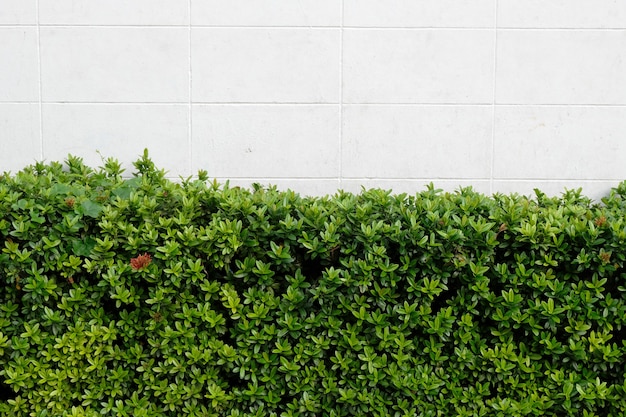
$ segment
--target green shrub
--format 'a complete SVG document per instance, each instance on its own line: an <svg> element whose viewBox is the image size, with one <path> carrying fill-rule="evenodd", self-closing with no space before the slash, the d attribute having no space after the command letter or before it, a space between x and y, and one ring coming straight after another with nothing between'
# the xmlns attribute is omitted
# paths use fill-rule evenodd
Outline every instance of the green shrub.
<svg viewBox="0 0 626 417"><path fill-rule="evenodd" d="M622 416L626 413L625 340L626 182L598 205L573 190L558 198L499 195L486 197L468 189L446 194L431 187L415 196L374 190L314 198L257 186L250 190L207 182L206 173L179 183L169 182L145 155L135 163L137 171L131 178L122 178L120 165L112 159L94 171L72 156L65 163L37 164L0 180L0 378L3 382L0 414L11 416L412 416Z"/></svg>

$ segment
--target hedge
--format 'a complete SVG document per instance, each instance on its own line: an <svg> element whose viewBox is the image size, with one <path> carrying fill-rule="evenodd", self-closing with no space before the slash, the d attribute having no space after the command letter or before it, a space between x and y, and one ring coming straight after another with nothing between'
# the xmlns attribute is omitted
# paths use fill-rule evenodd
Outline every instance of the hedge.
<svg viewBox="0 0 626 417"><path fill-rule="evenodd" d="M86 167L80 158L70 157L63 163L39 163L0 178L0 392L0 414L8 416L481 416L622 416L626 414L626 293L624 264L626 256L626 182L597 204L574 190L552 199L537 190L535 197L497 194L489 198L466 187L447 194L431 186L414 196L373 189L316 198L259 186L248 189L215 184L202 171L194 178L173 182L145 155L134 163L136 173L124 178L119 162L109 158L97 169Z"/></svg>

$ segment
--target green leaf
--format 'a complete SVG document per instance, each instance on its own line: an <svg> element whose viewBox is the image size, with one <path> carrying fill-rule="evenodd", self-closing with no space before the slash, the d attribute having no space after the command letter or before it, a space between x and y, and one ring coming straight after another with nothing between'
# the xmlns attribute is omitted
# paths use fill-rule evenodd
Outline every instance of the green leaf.
<svg viewBox="0 0 626 417"><path fill-rule="evenodd" d="M124 200L128 200L132 192L137 190L137 189L141 184L141 178L135 177L136 178L129 179L124 181L123 185L112 190L112 194Z"/></svg>
<svg viewBox="0 0 626 417"><path fill-rule="evenodd" d="M79 256L86 257L90 256L91 253L96 244L95 239L89 237L81 240L76 239L72 241L72 247L74 255Z"/></svg>
<svg viewBox="0 0 626 417"><path fill-rule="evenodd" d="M72 189L70 185L61 183L55 183L50 189L50 194L53 196L61 194L64 195L68 194L71 190Z"/></svg>
<svg viewBox="0 0 626 417"><path fill-rule="evenodd" d="M103 209L103 205L90 201L91 200L87 200L82 203L81 204L82 214L89 217L96 218L98 217Z"/></svg>

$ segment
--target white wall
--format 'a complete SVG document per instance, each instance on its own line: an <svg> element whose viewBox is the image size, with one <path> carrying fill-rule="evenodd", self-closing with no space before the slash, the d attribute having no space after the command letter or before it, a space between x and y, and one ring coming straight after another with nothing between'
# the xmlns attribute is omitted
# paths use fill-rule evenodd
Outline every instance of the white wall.
<svg viewBox="0 0 626 417"><path fill-rule="evenodd" d="M147 146L155 162L175 178L206 169L211 176L236 184L271 183L312 194L331 193L340 188L358 191L362 185L414 192L430 181L448 190L468 184L483 192L514 191L529 193L535 186L551 194L582 185L586 194L597 198L626 177L626 0L80 0L0 0L0 170L17 170L37 160L62 160L69 153L81 156L92 166L102 163L98 154L117 157L129 167Z"/></svg>

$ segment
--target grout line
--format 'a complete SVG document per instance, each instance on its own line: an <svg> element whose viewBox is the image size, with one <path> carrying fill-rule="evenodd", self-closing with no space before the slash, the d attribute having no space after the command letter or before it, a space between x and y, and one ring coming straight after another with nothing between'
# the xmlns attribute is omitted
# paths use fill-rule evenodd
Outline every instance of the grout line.
<svg viewBox="0 0 626 417"><path fill-rule="evenodd" d="M403 31L488 31L493 30L493 27L485 27L481 26L471 27L460 27L451 26L447 27L439 26L424 26L420 27L400 26L387 27L385 26L363 26L353 25L349 26L345 25L336 26L332 25L324 26L272 26L218 25L192 25L191 22L186 25L116 24L54 24L46 23L42 24L22 23L1 23L0 28L23 27L64 28L132 28L141 29L164 28L162 29L175 28L185 29L189 28L210 29L278 29L326 30L330 29L353 30L374 30ZM510 27L499 27L498 30L503 31L563 31L588 32L592 31L603 32L621 32L626 31L626 27Z"/></svg>
<svg viewBox="0 0 626 417"><path fill-rule="evenodd" d="M501 27L497 30L506 31L579 31L583 32L594 31L602 32L604 31L609 32L622 31L626 31L626 27L622 28L598 28L590 27L586 28L566 27L551 27L553 28L547 27Z"/></svg>
<svg viewBox="0 0 626 417"><path fill-rule="evenodd" d="M193 127L192 94L192 27L191 23L192 17L192 0L188 0L188 10L189 14L188 31L188 36L189 58L188 63L189 67L188 72L189 81L188 90L189 97L188 98L188 146L189 148L188 153L189 175L193 175Z"/></svg>
<svg viewBox="0 0 626 417"><path fill-rule="evenodd" d="M185 25L112 25L90 24L42 24L40 25L42 28L53 29L146 29L150 30L155 29L171 29L186 30L191 26L189 24Z"/></svg>
<svg viewBox="0 0 626 417"><path fill-rule="evenodd" d="M505 103L499 102L497 106L504 107L502 106L515 107L574 107L578 108L591 107L626 107L626 104L605 104L597 103L575 104L553 103L524 104L509 103Z"/></svg>
<svg viewBox="0 0 626 417"><path fill-rule="evenodd" d="M426 182L441 183L456 183L460 184L471 183L489 183L490 178L443 178L421 177L412 177L408 178L404 177L345 177L344 181L355 182L353 181L372 182L389 182L394 183L400 181L420 183ZM616 182L620 182L624 179L564 179L542 178L494 178L500 182L513 183L517 184L529 182L536 183L553 183L557 184L561 183L572 184L591 184L596 183L600 184ZM219 181L231 180L246 181L300 181L304 182L321 180L326 182L339 180L333 176L325 177L310 176L294 177L256 177L244 176L240 177L234 176L208 176L212 179L216 179ZM167 176L167 178L180 178L177 176Z"/></svg>
<svg viewBox="0 0 626 417"><path fill-rule="evenodd" d="M340 190L343 186L343 178L344 140L344 119L344 115L343 111L344 107L344 93L343 89L344 79L344 64L343 60L344 56L344 13L345 4L344 0L341 0L340 21L341 26L340 33L340 57L339 63L340 79L340 83L339 87L340 91L340 104L339 108L340 112L339 124L340 123L339 130L340 134L339 143L339 182L338 187Z"/></svg>
<svg viewBox="0 0 626 417"><path fill-rule="evenodd" d="M197 25L192 25L190 20L189 24L173 25L153 25L147 24L143 25L139 24L42 24L41 27L52 28L91 28L95 29L100 28L118 28L141 29L186 29L190 28L205 29L255 29L265 29L290 29L313 30L333 30L340 29L340 26L240 26L235 25L231 26ZM17 25L10 24L12 25L0 25L0 27L5 26L35 26L31 24Z"/></svg>
<svg viewBox="0 0 626 417"><path fill-rule="evenodd" d="M422 177L354 177L346 177L345 180L348 181L359 181L370 182L374 181L379 182L395 182L399 181L418 182L430 181L435 182L476 182L489 183L490 179L488 178L444 178Z"/></svg>
<svg viewBox="0 0 626 417"><path fill-rule="evenodd" d="M336 102L252 102L212 102L194 101L194 104L227 106L248 105L274 105L278 106L289 105L301 105L308 106L312 105L327 106L335 106L339 105L348 106L491 106L492 102L476 103L446 103L424 102L420 103L394 102L345 102L342 92L340 92L340 101Z"/></svg>
<svg viewBox="0 0 626 417"><path fill-rule="evenodd" d="M425 26L421 27L399 26L388 27L384 26L355 26L357 25L347 26L343 25L339 26L222 26L200 25L194 25L194 28L211 29L308 29L319 30L330 29L361 30L390 31L489 31L493 30L493 26L487 27L478 26L474 27L433 27ZM626 27L622 28L617 27L613 28L585 28L565 27L561 28L557 27L500 27L499 30L508 31L600 31L613 32L626 31Z"/></svg>
<svg viewBox="0 0 626 417"><path fill-rule="evenodd" d="M490 183L489 188L490 194L493 194L494 188L495 143L496 139L496 105L497 83L497 67L498 27L498 23L497 19L498 15L498 0L494 0L494 26L493 30L494 36L494 46L493 79L493 92L492 115L492 129L491 142L490 165Z"/></svg>
<svg viewBox="0 0 626 417"><path fill-rule="evenodd" d="M420 27L402 26L361 26L355 25L347 26L343 25L343 1L341 4L342 12L341 10L342 21L340 25L327 25L323 26L307 25L204 25L198 24L192 25L191 22L186 25L128 24L79 24L73 23L41 24L42 27L63 28L72 28L76 27L83 28L185 28L190 27L204 29L289 29L316 30L341 29L370 30L462 30L491 30L491 27L483 27L479 26L473 27L459 27L451 26L447 27L425 26ZM32 24L12 25L0 25L1 26L33 26Z"/></svg>
<svg viewBox="0 0 626 417"><path fill-rule="evenodd" d="M492 102L486 103L426 103L428 102L420 103L392 102L371 102L355 103L343 101L343 97L341 93L341 97L339 102L210 102L194 101L195 104L223 106L252 105L274 105L278 106L289 105L298 105L309 106L313 105L318 106L335 106L339 105L348 106L465 106L491 106Z"/></svg>
<svg viewBox="0 0 626 417"><path fill-rule="evenodd" d="M489 182L489 177L470 177L466 178L456 177L385 177L373 176L369 177L357 176L347 176L343 179L353 181L396 181L400 180L407 181L472 181ZM292 179L307 180L314 180L318 179L329 180L337 180L337 178L333 176L310 176L288 177L280 177L273 176L269 177L245 176L217 176L214 178L223 179L227 178L234 179L262 179L266 178L271 179L281 179L288 180ZM524 179L519 180L523 181Z"/></svg>
<svg viewBox="0 0 626 417"><path fill-rule="evenodd" d="M336 106L341 103L294 102L221 102L210 102L194 101L191 103L209 106L255 106L259 105L266 106L271 105L280 106L289 105L291 106L296 105L309 106L313 105L318 106ZM70 105L153 105L157 106L162 105L186 106L189 104L189 100L185 101L171 102L136 102L124 101L114 102L112 101L108 102L100 101L96 102L80 101L43 101L47 104ZM6 101L9 103L24 103L29 101ZM4 101L0 101L1 104Z"/></svg>
<svg viewBox="0 0 626 417"><path fill-rule="evenodd" d="M451 30L460 31L468 31L479 30L483 31L488 30L493 30L493 27L483 27L479 26L475 27L397 27L352 26L346 26L345 29L354 30L383 30L400 31L413 30L418 31L422 30L437 31L447 31ZM597 28L591 27L587 28L569 27L499 27L498 30L507 31L584 31L605 31L609 32L618 31L626 31L626 27L621 28L617 27L613 28Z"/></svg>
<svg viewBox="0 0 626 417"><path fill-rule="evenodd" d="M341 26L331 25L324 26L306 25L269 25L265 26L261 25L206 25L196 24L191 27L202 29L264 29L293 29L312 30L316 30L341 29Z"/></svg>
<svg viewBox="0 0 626 417"><path fill-rule="evenodd" d="M194 101L194 104L198 105L213 106L260 106L258 105L267 106L336 106L341 104L341 102L274 102L212 102Z"/></svg>
<svg viewBox="0 0 626 417"><path fill-rule="evenodd" d="M37 33L37 49L38 71L38 86L39 98L38 102L39 108L39 122L40 144L40 160L43 161L45 154L45 144L43 130L43 108L42 85L42 69L41 46L40 23L40 1L36 0L37 25L36 29Z"/></svg>
<svg viewBox="0 0 626 417"><path fill-rule="evenodd" d="M100 28L130 28L153 29L167 29L171 28L186 29L190 27L190 23L186 24L176 25L163 25L141 24L41 24L42 27L49 28L91 28L95 29Z"/></svg>
<svg viewBox="0 0 626 417"><path fill-rule="evenodd" d="M71 106L82 105L88 106L97 105L95 106L102 105L106 106L111 105L123 105L134 106L138 105L161 106L188 106L188 101L182 102L92 102L60 101L43 101L44 104L59 105L73 105Z"/></svg>
<svg viewBox="0 0 626 417"><path fill-rule="evenodd" d="M576 183L574 184L583 183L600 183L613 182L615 181L620 182L624 179L609 179L605 178L583 179L545 178L530 178L496 178L494 179L500 182L515 183L535 182L544 183Z"/></svg>
<svg viewBox="0 0 626 417"><path fill-rule="evenodd" d="M378 26L354 26L345 26L344 28L348 30L356 30L360 31L362 30L385 31L489 31L493 30L493 27L484 27L480 26L474 27L431 27L425 26L421 27L399 26L390 27Z"/></svg>
<svg viewBox="0 0 626 417"><path fill-rule="evenodd" d="M387 181L391 182L398 181L420 182L424 181L443 182L490 182L492 178L463 178L459 177L455 178L413 177L346 177L345 180L354 181ZM573 183L578 183L582 182L589 183L602 183L616 181L624 181L621 179L609 179L605 178L597 179L588 179L544 178L505 178L495 177L494 180L501 182L521 183L528 182L539 182L560 183L564 182ZM309 178L314 180L314 177Z"/></svg>
<svg viewBox="0 0 626 417"><path fill-rule="evenodd" d="M193 24L192 26L191 21L187 25L129 24L93 24L59 23L55 24L49 23L39 24L38 26L44 27L61 28L72 28L76 27L83 28L189 28L187 27L206 29L296 29L313 30L336 29L361 30L389 30L393 31L406 30L439 30L443 31L454 30L472 31L473 30L493 30L493 26L477 26L473 27L453 26L370 26L346 25L342 24L338 26L334 25L317 26L313 25L210 25ZM512 26L510 27L499 27L498 30L511 31L625 31L626 27L518 27ZM27 23L21 24L6 24L0 24L0 27L27 27L36 25Z"/></svg>
<svg viewBox="0 0 626 417"><path fill-rule="evenodd" d="M330 181L339 181L336 177L332 176L328 177L275 177L251 177L247 176L241 177L230 176L226 177L221 177L219 176L215 177L209 176L210 178L214 178L218 180L233 180L256 181L263 181L267 180L272 181L281 180L292 181L290 180L301 181L315 181L319 180Z"/></svg>
<svg viewBox="0 0 626 417"><path fill-rule="evenodd" d="M416 107L489 107L493 106L493 102L485 103L433 103L425 102L405 103L397 102L372 102L354 103L338 102L334 103L330 102L323 103L317 102L213 102L193 101L193 105L214 106L336 106L340 105L347 106L393 106ZM590 103L576 104L554 103L522 104L497 102L497 107L514 107L529 108L533 107L578 108L626 108L626 103L622 104L608 104ZM65 105L123 105L188 106L190 102L107 102L65 101L41 100L42 104ZM18 104L39 103L39 100L34 101L30 100L0 100L0 104Z"/></svg>
<svg viewBox="0 0 626 417"><path fill-rule="evenodd" d="M387 27L383 26L362 26L352 25L348 26L343 24L343 0L341 3L342 10L341 14L342 22L340 26L278 26L244 26L196 25L193 27L211 29L307 29L322 30L326 29L369 30L389 30L394 31L417 30L440 30L444 31L451 30L466 30L470 31L475 30L490 30L494 28L490 27L430 27L426 26L422 27L412 27L408 26L404 27L400 26Z"/></svg>

